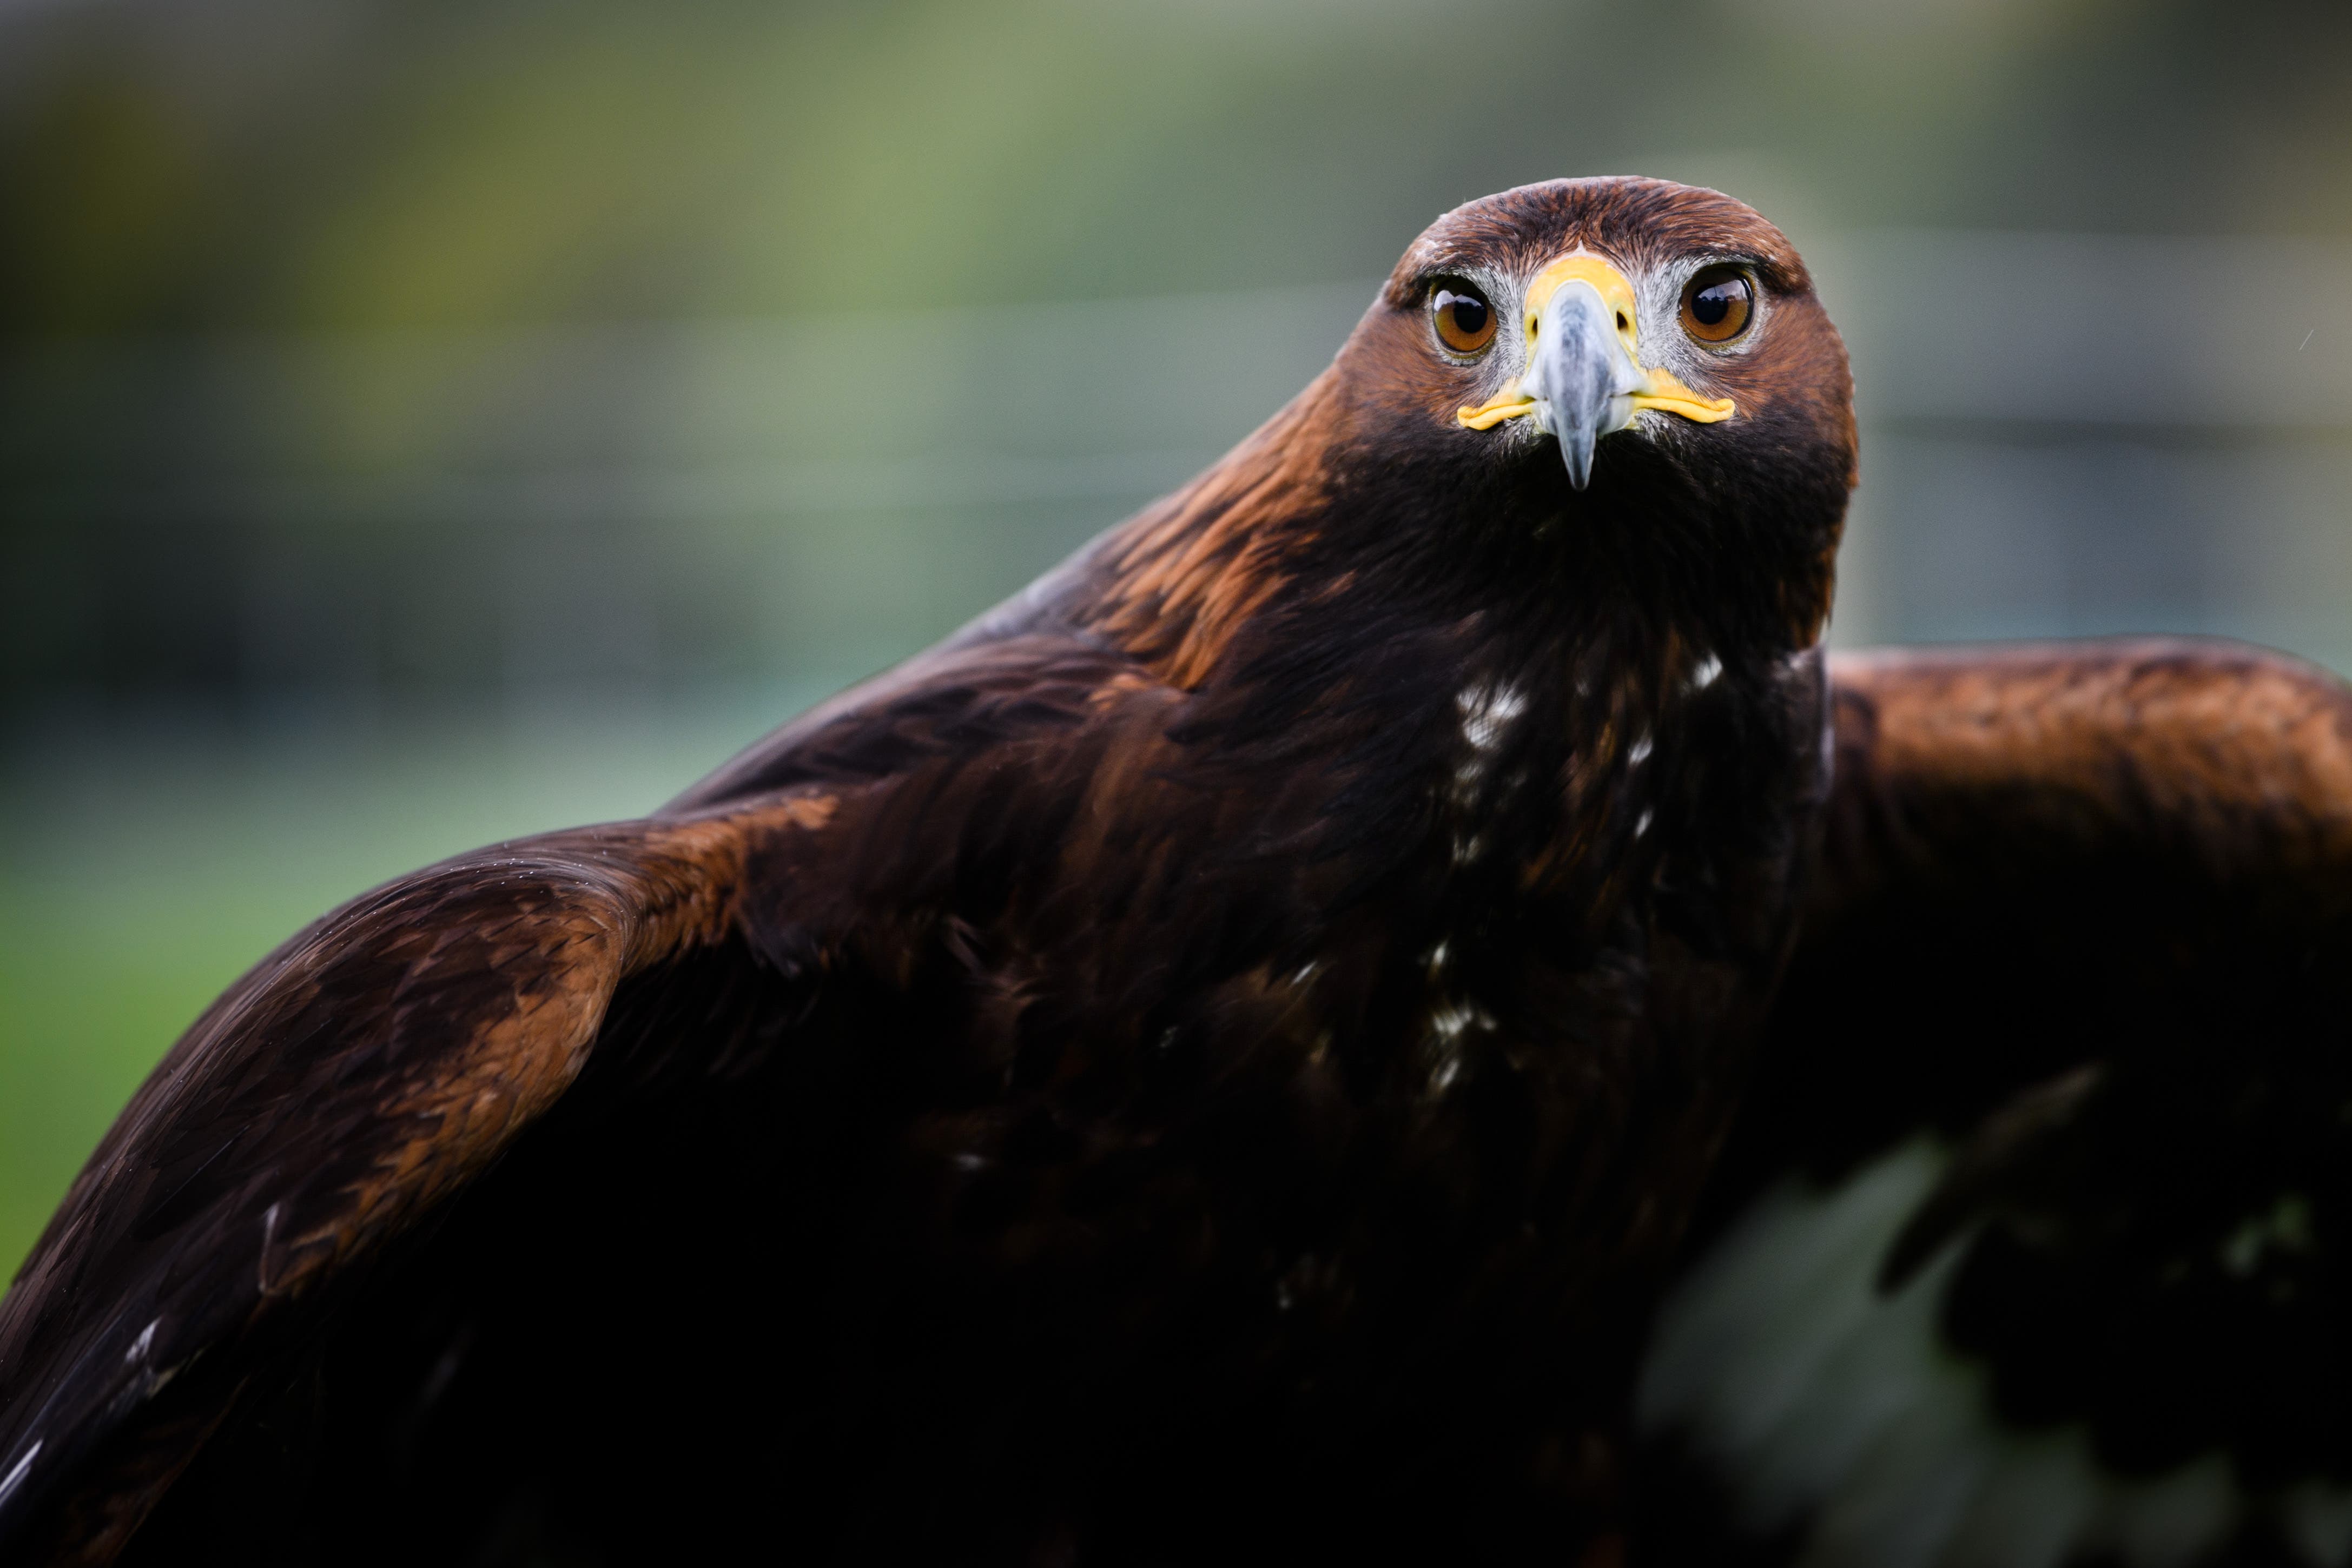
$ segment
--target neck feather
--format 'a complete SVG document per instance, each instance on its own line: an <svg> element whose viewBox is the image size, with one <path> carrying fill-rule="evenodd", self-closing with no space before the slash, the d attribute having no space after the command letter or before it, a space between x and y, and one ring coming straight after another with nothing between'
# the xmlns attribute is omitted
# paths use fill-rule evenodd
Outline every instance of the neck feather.
<svg viewBox="0 0 2352 1568"><path fill-rule="evenodd" d="M1327 437L1332 402L1328 371L1216 465L1100 541L1074 617L1087 630L1116 643L1175 686L1192 688L1202 683L1240 629L1276 594L1328 493Z"/></svg>

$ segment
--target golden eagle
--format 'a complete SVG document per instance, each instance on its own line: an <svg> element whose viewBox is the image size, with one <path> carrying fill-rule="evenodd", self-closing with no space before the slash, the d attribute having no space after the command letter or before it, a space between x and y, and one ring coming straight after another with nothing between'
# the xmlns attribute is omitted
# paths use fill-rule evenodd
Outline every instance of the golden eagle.
<svg viewBox="0 0 2352 1568"><path fill-rule="evenodd" d="M192 1027L121 1114L0 1305L0 1556L12 1563L1188 1562L1220 1559L2029 1562L2140 1551L2150 1497L2211 1500L2198 1547L2320 1541L2352 1454L2341 1196L2352 1139L2352 698L2316 671L2227 646L2101 645L1839 661L1821 647L1856 447L1844 351L1788 240L1736 200L1653 180L1534 184L1449 213L1412 244L1329 369L1223 461L942 644L802 716L648 818L495 845L365 894L273 953ZM1998 1448L2021 1432L2126 1500L2050 1503ZM1880 1393L1900 1419L1808 1413ZM1906 1332L1925 1381L1880 1375Z"/></svg>

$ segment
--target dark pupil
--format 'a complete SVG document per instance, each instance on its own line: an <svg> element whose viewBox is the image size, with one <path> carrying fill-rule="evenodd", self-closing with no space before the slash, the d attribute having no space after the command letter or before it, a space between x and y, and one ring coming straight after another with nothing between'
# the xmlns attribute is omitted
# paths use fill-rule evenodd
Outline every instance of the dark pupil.
<svg viewBox="0 0 2352 1568"><path fill-rule="evenodd" d="M1488 315L1488 308L1485 302L1472 298L1454 296L1448 306L1454 326L1463 335L1474 337L1485 328Z"/></svg>
<svg viewBox="0 0 2352 1568"><path fill-rule="evenodd" d="M1701 325L1712 327L1723 321L1729 313L1734 300L1735 284L1721 283L1700 291L1693 299L1692 311L1694 317Z"/></svg>

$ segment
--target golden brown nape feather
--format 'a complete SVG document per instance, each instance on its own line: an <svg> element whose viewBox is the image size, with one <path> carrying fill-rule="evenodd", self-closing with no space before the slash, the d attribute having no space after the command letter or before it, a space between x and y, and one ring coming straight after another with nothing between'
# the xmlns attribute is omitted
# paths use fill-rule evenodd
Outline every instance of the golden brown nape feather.
<svg viewBox="0 0 2352 1568"><path fill-rule="evenodd" d="M1234 1552L1472 1558L1606 1552L1621 1522L1632 1345L1724 1126L1786 946L1824 780L1819 632L1853 457L1843 358L1787 241L1728 198L1653 181L1533 185L1449 214L1413 247L1328 372L1225 461L956 639L795 722L649 820L484 852L373 894L268 959L184 1041L92 1166L0 1317L0 1550L45 1541L66 1560L247 1561L900 1559L1158 1561ZM1651 408L1598 435L1586 488L1531 415L1477 430L1457 415L1531 373L1521 306L1547 268L1582 251L1627 290L1626 352L1716 422ZM1696 278L1713 266L1753 291L1744 333L1706 340L1680 325ZM289 1236L313 1263L292 1291L269 1262Z"/></svg>

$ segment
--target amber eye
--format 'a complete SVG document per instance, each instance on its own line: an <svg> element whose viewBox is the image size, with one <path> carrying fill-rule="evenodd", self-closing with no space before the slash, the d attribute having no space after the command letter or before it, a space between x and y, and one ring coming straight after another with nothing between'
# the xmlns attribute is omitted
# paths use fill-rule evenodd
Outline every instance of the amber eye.
<svg viewBox="0 0 2352 1568"><path fill-rule="evenodd" d="M1492 342L1496 329L1496 316L1486 299L1464 287L1449 287L1437 288L1433 298L1433 311L1437 335L1447 349L1461 355L1476 355Z"/></svg>
<svg viewBox="0 0 2352 1568"><path fill-rule="evenodd" d="M1723 344L1738 337L1748 327L1753 309L1753 284L1746 273L1729 265L1705 268L1694 277L1685 293L1681 315L1683 328L1692 337L1708 344Z"/></svg>

